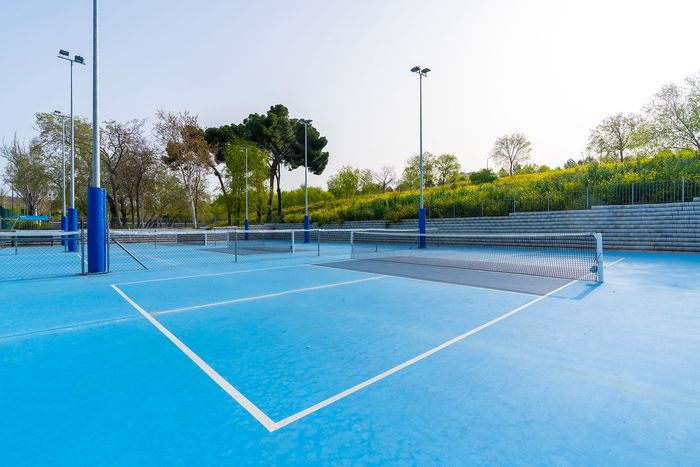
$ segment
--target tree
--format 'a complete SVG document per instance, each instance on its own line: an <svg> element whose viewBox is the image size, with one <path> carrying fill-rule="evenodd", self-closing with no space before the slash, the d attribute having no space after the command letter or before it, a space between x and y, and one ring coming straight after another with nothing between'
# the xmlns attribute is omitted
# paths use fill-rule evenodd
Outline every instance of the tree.
<svg viewBox="0 0 700 467"><path fill-rule="evenodd" d="M0 156L6 160L7 164L2 178L21 196L28 214L36 215L41 204L48 198L50 193L51 181L41 146L34 140L29 147L22 145L15 136L10 144L4 144L0 149Z"/></svg>
<svg viewBox="0 0 700 467"><path fill-rule="evenodd" d="M290 118L288 109L283 105L279 104L271 107L265 115L257 114L250 114L241 124L234 124L219 128L216 137L219 142L227 143L235 137L247 140L268 152L269 158L269 183L267 219L272 220L273 202L273 197L276 190L278 216L282 214L281 170L284 165L289 171L304 166L304 124L299 120ZM309 123L308 128L308 168L311 173L318 175L324 171L328 161L329 153L323 151L328 141ZM210 138L214 138L214 131L210 131Z"/></svg>
<svg viewBox="0 0 700 467"><path fill-rule="evenodd" d="M460 174L461 170L461 166L456 156L449 154L442 154L435 159L434 166L434 170L438 185L444 185L450 182L456 181Z"/></svg>
<svg viewBox="0 0 700 467"><path fill-rule="evenodd" d="M239 140L227 146L224 152L224 156L228 177L228 193L229 201L239 219L243 219L245 212L246 162L246 146L248 150L248 159L247 166L249 175L248 180L248 194L249 208L263 205L267 194L265 187L265 182L268 178L268 153L247 141ZM257 218L258 209L252 209Z"/></svg>
<svg viewBox="0 0 700 467"><path fill-rule="evenodd" d="M475 184L479 184L490 183L494 181L498 178L497 174L491 169L483 169L478 171L470 173L469 178L470 183Z"/></svg>
<svg viewBox="0 0 700 467"><path fill-rule="evenodd" d="M157 120L153 130L164 148L163 162L172 170L178 174L189 203L193 226L197 228L197 207L200 199L206 195L206 175L211 165L211 155L203 131L198 125L196 117L191 115L186 111L181 113L167 112L160 109L157 113Z"/></svg>
<svg viewBox="0 0 700 467"><path fill-rule="evenodd" d="M38 134L33 141L42 148L43 155L51 181L51 186L61 187L61 171L62 167L61 158L62 131L61 118L51 113L35 113L35 124ZM75 199L76 207L81 213L86 213L86 192L91 180L92 160L92 125L86 120L76 115L74 123L75 143ZM65 147L67 188L70 174L69 157L70 138L69 129L70 122L67 118L66 123ZM56 190L56 200L60 199L60 190ZM106 177L103 166L103 173Z"/></svg>
<svg viewBox="0 0 700 467"><path fill-rule="evenodd" d="M373 173L373 178L374 182L381 188L381 192L385 192L391 189L397 179L395 168L392 166L382 166L379 171Z"/></svg>
<svg viewBox="0 0 700 467"><path fill-rule="evenodd" d="M602 158L611 157L619 158L620 162L624 162L625 154L633 151L643 146L647 141L647 127L643 118L639 115L632 113L626 115L620 113L604 119L598 126L591 130L586 148L591 152Z"/></svg>
<svg viewBox="0 0 700 467"><path fill-rule="evenodd" d="M407 161L403 171L401 183L403 187L415 189L419 187L420 175L419 169L420 167L420 155L412 155ZM423 152L423 176L424 186L429 187L434 186L435 174L435 156L429 152Z"/></svg>
<svg viewBox="0 0 700 467"><path fill-rule="evenodd" d="M136 155L147 153L147 143L143 129L145 121L135 119L121 124L113 120L106 122L104 130L101 134L101 157L109 186L108 199L112 213L112 222L117 226L122 226L122 218L126 218L127 207L125 201L121 199L121 189L120 182L124 182L127 172L121 173L126 170L131 177L139 175L125 166L129 162L137 164Z"/></svg>
<svg viewBox="0 0 700 467"><path fill-rule="evenodd" d="M218 199L225 205L227 217L227 224L232 226L233 197L229 195L226 183L224 183L224 178L230 178L230 174L225 172L227 168L226 162L224 154L229 146L240 139L230 125L221 127L215 127L207 128L204 133L204 137L208 144L213 155L211 169L219 182L219 186L222 192L222 196ZM219 170L219 164L223 164L224 172Z"/></svg>
<svg viewBox="0 0 700 467"><path fill-rule="evenodd" d="M662 149L690 149L700 152L700 72L696 75L686 78L684 85L671 84L663 87L652 99L645 109L652 123L653 133L655 145Z"/></svg>
<svg viewBox="0 0 700 467"><path fill-rule="evenodd" d="M146 143L135 151L128 153L118 174L118 184L124 192L124 199L128 201L132 225L143 226L146 207L146 201L150 191L155 189L161 181L161 170L162 163L157 156L155 149L150 144Z"/></svg>
<svg viewBox="0 0 700 467"><path fill-rule="evenodd" d="M342 166L335 175L333 175L327 180L328 191L337 198L346 198L357 194L360 190L360 170L347 166Z"/></svg>
<svg viewBox="0 0 700 467"><path fill-rule="evenodd" d="M532 144L523 133L513 133L501 137L496 140L491 151L491 156L498 165L507 169L510 176L514 175L514 169L516 164L522 164L530 159Z"/></svg>

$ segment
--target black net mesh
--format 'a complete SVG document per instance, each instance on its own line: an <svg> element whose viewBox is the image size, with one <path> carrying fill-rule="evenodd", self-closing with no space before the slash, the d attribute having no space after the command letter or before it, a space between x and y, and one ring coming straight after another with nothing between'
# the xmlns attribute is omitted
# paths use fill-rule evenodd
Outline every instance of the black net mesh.
<svg viewBox="0 0 700 467"><path fill-rule="evenodd" d="M598 242L594 233L569 234L514 234L506 235L434 234L373 232L354 232L352 244L352 258L401 263L523 274L577 280L598 281L598 269L601 265L602 252L597 249Z"/></svg>

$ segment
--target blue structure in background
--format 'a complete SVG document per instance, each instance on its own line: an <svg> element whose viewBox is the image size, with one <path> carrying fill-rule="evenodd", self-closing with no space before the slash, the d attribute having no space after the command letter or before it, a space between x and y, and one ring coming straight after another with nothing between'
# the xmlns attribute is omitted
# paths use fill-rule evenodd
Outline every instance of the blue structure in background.
<svg viewBox="0 0 700 467"><path fill-rule="evenodd" d="M304 243L309 243L309 235L310 223L309 216L305 214L304 219Z"/></svg>
<svg viewBox="0 0 700 467"><path fill-rule="evenodd" d="M244 222L244 231L245 229L244 239L247 240L249 239L249 233L248 235L249 227L249 220L246 218Z"/></svg>
<svg viewBox="0 0 700 467"><path fill-rule="evenodd" d="M106 272L106 257L107 237L106 224L107 220L106 215L106 190L98 187L89 187L87 192L88 218L88 273L101 273Z"/></svg>
<svg viewBox="0 0 700 467"><path fill-rule="evenodd" d="M426 247L426 221L425 208L421 206L418 212L418 216L419 240L419 247L422 248Z"/></svg>
<svg viewBox="0 0 700 467"><path fill-rule="evenodd" d="M78 228L78 212L76 208L69 208L67 211L66 230L70 232L77 232ZM69 235L68 242L68 252L78 252L78 238L77 234Z"/></svg>

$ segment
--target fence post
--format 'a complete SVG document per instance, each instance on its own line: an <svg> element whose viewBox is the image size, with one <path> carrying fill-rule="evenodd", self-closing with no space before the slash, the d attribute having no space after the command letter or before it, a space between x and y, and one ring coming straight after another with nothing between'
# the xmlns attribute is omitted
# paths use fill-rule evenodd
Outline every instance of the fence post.
<svg viewBox="0 0 700 467"><path fill-rule="evenodd" d="M84 228L81 224L80 244L81 242L81 274L85 276L85 241Z"/></svg>
<svg viewBox="0 0 700 467"><path fill-rule="evenodd" d="M547 210L549 213L550 209L551 201L551 196L550 192L547 192Z"/></svg>
<svg viewBox="0 0 700 467"><path fill-rule="evenodd" d="M587 185L586 188L586 209L590 209L590 194L589 185Z"/></svg>
<svg viewBox="0 0 700 467"><path fill-rule="evenodd" d="M681 202L685 202L685 178L683 175L682 179L681 194Z"/></svg>
<svg viewBox="0 0 700 467"><path fill-rule="evenodd" d="M631 204L634 205L635 195L635 183L632 183L631 186Z"/></svg>

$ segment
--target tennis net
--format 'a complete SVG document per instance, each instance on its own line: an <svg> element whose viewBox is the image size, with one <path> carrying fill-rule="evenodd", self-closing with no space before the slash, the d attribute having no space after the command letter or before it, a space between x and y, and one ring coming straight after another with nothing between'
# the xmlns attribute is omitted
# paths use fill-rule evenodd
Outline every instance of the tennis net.
<svg viewBox="0 0 700 467"><path fill-rule="evenodd" d="M602 236L598 233L502 234L394 233L388 232L353 232L351 242L351 258L421 265L431 267L458 268L507 273L523 274L566 279L603 282L603 263Z"/></svg>

